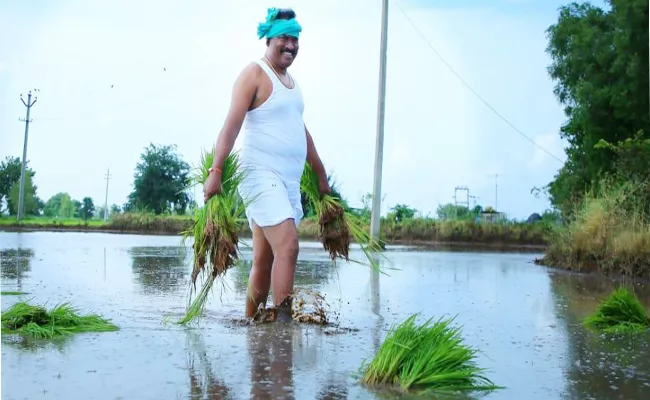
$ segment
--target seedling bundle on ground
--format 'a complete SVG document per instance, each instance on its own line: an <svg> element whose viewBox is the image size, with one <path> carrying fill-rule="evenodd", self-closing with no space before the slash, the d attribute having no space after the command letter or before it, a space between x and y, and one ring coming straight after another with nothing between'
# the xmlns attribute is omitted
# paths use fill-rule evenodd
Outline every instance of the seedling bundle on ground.
<svg viewBox="0 0 650 400"><path fill-rule="evenodd" d="M241 199L237 189L246 172L242 167L236 153L231 153L227 158L222 169L222 190L220 194L213 196L202 208L195 210L193 227L182 233L183 241L193 237L194 258L190 292L190 300L186 316L180 320L181 325L189 322L200 315L207 301L207 297L216 279L222 277L235 263L239 257L239 246L241 241L237 234L247 222L245 215L245 206L255 199ZM329 252L330 260L343 259L350 262L349 251L351 239L359 243L371 266L378 269L379 265L374 256L380 249L379 245L371 241L369 236L361 227L360 221L355 216L344 209L340 200L330 195L320 196L318 177L307 162L301 181L301 190L316 211L319 222L322 246ZM203 151L200 164L191 178L194 184L204 185L213 161L213 153ZM196 291L196 280L200 274L206 279L197 295L192 301L191 294Z"/></svg>
<svg viewBox="0 0 650 400"><path fill-rule="evenodd" d="M1 320L3 334L16 334L35 339L49 339L74 333L115 331L119 328L106 319L94 314L86 315L80 315L77 309L66 303L55 306L49 312L43 307L31 305L25 302L18 302L2 313Z"/></svg>
<svg viewBox="0 0 650 400"><path fill-rule="evenodd" d="M469 391L487 391L499 388L483 375L484 369L478 367L475 362L476 350L462 343L460 328L450 326L454 319L441 319L432 323L432 318L418 326L415 321L417 313L390 329L384 341L370 363L361 365L362 374L361 382L369 386L393 386L407 392L414 391L448 392Z"/></svg>
<svg viewBox="0 0 650 400"><path fill-rule="evenodd" d="M583 324L587 327L591 329L611 334L628 334L646 332L650 330L650 318L643 306L634 295L624 288L618 288L602 301L594 313L583 320Z"/></svg>

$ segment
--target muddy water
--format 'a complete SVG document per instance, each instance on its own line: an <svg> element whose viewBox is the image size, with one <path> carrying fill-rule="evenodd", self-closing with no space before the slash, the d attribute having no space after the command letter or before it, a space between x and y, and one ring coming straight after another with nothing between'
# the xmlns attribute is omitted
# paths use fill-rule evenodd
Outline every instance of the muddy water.
<svg viewBox="0 0 650 400"><path fill-rule="evenodd" d="M467 343L480 348L479 365L488 369L487 376L506 388L483 397L489 399L642 399L650 390L650 360L649 337L613 340L588 333L578 323L611 288L613 283L597 278L547 270L530 263L538 255L467 252L428 252L399 249L386 252L394 267L402 269L381 277L356 264L332 266L318 244L303 244L296 279L297 285L325 293L331 311L345 331L333 331L305 325L267 325L250 328L236 323L243 310L248 262L229 271L223 287L215 288L200 326L190 329L164 323L166 317L179 318L184 312L190 269L190 254L179 247L179 238L99 234L37 232L33 233L0 233L2 291L29 292L23 298L50 305L68 300L85 312L99 312L122 327L118 332L78 335L62 343L40 346L2 341L2 399L200 399L241 398L360 399L389 398L393 395L366 390L353 376L363 360L372 356L390 326L419 311L425 316L456 315ZM650 290L640 283L634 289L645 304L650 306ZM16 296L2 296L2 310L20 299Z"/></svg>

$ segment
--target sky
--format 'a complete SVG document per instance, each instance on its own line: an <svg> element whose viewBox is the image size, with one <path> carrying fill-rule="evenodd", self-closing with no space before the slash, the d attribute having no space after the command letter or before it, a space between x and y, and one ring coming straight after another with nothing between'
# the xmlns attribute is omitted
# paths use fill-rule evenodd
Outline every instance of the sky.
<svg viewBox="0 0 650 400"><path fill-rule="evenodd" d="M320 155L351 206L361 207L361 196L372 192L376 133L381 15L381 0L293 1L278 3L256 0L239 1L105 0L59 0L55 2L5 0L0 7L0 141L0 158L22 156L26 109L19 96L37 88L38 101L31 109L27 155L39 196L44 200L61 191L79 199L89 195L98 206L105 203L106 173L109 168L108 203L122 205L132 189L134 169L148 143L177 145L183 159L195 166L203 149L213 148L229 107L233 82L244 66L263 55L266 41L256 38L257 23L263 21L268 7L293 7L303 28L299 53L290 71L302 88L305 104L304 118ZM553 93L554 82L548 77L545 30L557 20L559 0L392 0L389 5L385 126L382 184L382 214L398 203L416 208L422 215L433 215L440 204L454 202L455 186L469 187L470 205L495 206L513 218L523 219L550 206L548 199L532 197L531 189L549 184L566 158L559 130L566 118ZM194 191L202 205L200 186ZM534 142L519 134L510 123Z"/></svg>

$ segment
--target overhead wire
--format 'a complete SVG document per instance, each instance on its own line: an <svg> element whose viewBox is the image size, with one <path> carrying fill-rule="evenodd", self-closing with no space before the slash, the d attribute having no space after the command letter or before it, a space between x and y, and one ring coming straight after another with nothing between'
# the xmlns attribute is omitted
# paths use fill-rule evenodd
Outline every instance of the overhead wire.
<svg viewBox="0 0 650 400"><path fill-rule="evenodd" d="M399 1L395 0L394 2L402 14L407 20L422 39L443 63L458 79L464 86L468 89L497 116L501 119L516 132L532 143L541 150L559 162L564 163L561 159L553 154L537 143L519 129L500 113L491 105L475 90L466 82L444 58L431 43L412 20L401 6Z"/></svg>

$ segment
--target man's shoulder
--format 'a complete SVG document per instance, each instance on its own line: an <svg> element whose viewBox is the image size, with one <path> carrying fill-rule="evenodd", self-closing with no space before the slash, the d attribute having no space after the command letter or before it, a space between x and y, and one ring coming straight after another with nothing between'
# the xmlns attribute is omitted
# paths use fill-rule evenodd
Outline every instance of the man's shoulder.
<svg viewBox="0 0 650 400"><path fill-rule="evenodd" d="M257 76L262 72L263 72L262 68L259 64L259 63L255 61L251 61L243 68L241 73L247 75L252 75Z"/></svg>
<svg viewBox="0 0 650 400"><path fill-rule="evenodd" d="M259 64L253 61L246 65L240 72L236 85L241 86L241 85L248 86L257 87L259 84L261 74L263 71Z"/></svg>

